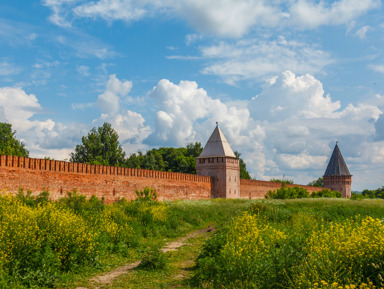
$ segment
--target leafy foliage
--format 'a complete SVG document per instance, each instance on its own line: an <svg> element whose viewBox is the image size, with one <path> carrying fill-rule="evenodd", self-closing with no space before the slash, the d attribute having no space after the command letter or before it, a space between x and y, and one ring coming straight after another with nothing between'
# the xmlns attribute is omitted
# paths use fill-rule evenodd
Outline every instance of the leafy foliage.
<svg viewBox="0 0 384 289"><path fill-rule="evenodd" d="M294 181L292 180L286 179L284 175L282 179L272 178L269 180L272 182L280 183L285 184L294 184Z"/></svg>
<svg viewBox="0 0 384 289"><path fill-rule="evenodd" d="M265 197L268 199L290 199L309 198L307 197L314 198L341 198L341 193L337 191L333 191L325 188L318 192L313 192L309 194L308 190L297 186L292 187L288 187L283 183L282 187L281 188L274 191L270 190L266 195Z"/></svg>
<svg viewBox="0 0 384 289"><path fill-rule="evenodd" d="M104 123L103 126L97 128L92 128L88 135L82 137L82 145L77 145L74 152L70 154L70 161L73 162L94 164L103 165L119 166L124 163L125 159L125 154L118 140L119 137L116 131L113 129L109 123Z"/></svg>
<svg viewBox="0 0 384 289"><path fill-rule="evenodd" d="M341 198L342 196L342 194L341 193L337 191L333 191L329 189L325 188L324 188L320 191L316 192L312 192L310 196L312 198Z"/></svg>
<svg viewBox="0 0 384 289"><path fill-rule="evenodd" d="M289 199L306 198L309 196L309 192L305 189L297 186L291 187L286 187L285 183L283 183L283 186L279 189L275 191L269 190L265 197L268 199Z"/></svg>
<svg viewBox="0 0 384 289"><path fill-rule="evenodd" d="M308 186L319 187L324 187L324 182L322 177L319 177L319 178L309 183L308 182Z"/></svg>
<svg viewBox="0 0 384 289"><path fill-rule="evenodd" d="M0 154L5 155L11 155L15 156L28 157L30 152L26 149L24 144L16 139L15 136L16 131L12 131L12 127L11 124L5 123L0 123Z"/></svg>
<svg viewBox="0 0 384 289"><path fill-rule="evenodd" d="M239 159L240 173L240 178L243 179L251 179L249 173L246 168L246 164L242 158L240 158L241 154L239 152L235 151L234 153L237 158Z"/></svg>
<svg viewBox="0 0 384 289"><path fill-rule="evenodd" d="M186 146L188 147L174 148L168 148L162 147L158 149L154 149L150 150L145 154L139 151L138 154L131 154L127 160L125 164L128 167L164 171L177 172L195 174L196 172L196 163L195 158L198 157L203 149L200 142L196 142L195 144L191 143Z"/></svg>
<svg viewBox="0 0 384 289"><path fill-rule="evenodd" d="M135 190L137 197L136 201L157 201L158 194L157 193L155 189L147 186L142 190Z"/></svg>
<svg viewBox="0 0 384 289"><path fill-rule="evenodd" d="M165 255L158 246L154 246L156 247L149 248L146 250L142 258L142 260L138 267L140 269L150 270L165 269L167 264L167 260Z"/></svg>

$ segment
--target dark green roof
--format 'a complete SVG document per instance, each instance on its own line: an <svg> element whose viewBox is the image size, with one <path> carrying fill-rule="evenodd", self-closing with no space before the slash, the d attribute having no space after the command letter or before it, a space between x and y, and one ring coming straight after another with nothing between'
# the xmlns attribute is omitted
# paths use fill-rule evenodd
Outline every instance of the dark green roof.
<svg viewBox="0 0 384 289"><path fill-rule="evenodd" d="M351 176L351 175L346 164L340 151L337 142L336 144L326 170L324 176Z"/></svg>

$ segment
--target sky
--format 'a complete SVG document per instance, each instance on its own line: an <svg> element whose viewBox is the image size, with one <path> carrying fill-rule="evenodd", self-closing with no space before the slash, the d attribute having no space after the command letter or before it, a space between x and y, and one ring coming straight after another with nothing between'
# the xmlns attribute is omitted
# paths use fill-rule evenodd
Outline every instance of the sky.
<svg viewBox="0 0 384 289"><path fill-rule="evenodd" d="M64 0L8 1L2 0L0 4L0 121L11 123L18 139L24 142L32 157L48 157L65 161L91 129L109 121L119 134L119 140L127 154L165 146L179 147L198 141L205 145L217 122L233 149L240 152L252 177L261 180L286 177L303 185L322 176L337 140L341 151L352 175L352 190L375 189L384 185L384 16L381 0L339 0L333 1L297 0Z"/></svg>

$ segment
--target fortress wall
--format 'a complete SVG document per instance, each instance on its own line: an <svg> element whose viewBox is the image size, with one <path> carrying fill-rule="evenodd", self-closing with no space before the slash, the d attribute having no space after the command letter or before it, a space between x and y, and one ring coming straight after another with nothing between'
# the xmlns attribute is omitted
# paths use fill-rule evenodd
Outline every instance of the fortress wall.
<svg viewBox="0 0 384 289"><path fill-rule="evenodd" d="M106 166L85 164L51 160L29 158L0 155L0 190L16 193L20 187L25 191L30 190L35 194L39 194L46 188L49 192L52 199L56 200L65 196L67 192L76 189L78 193L90 197L94 195L99 198L104 197L107 203L123 198L129 200L136 198L135 190L140 190L147 186L155 187L160 200L192 199L190 200L210 199L213 189L213 182L211 177L188 174ZM240 198L263 198L268 191L279 189L283 184L268 181L250 180L240 179ZM323 188L297 185L311 191L318 191Z"/></svg>
<svg viewBox="0 0 384 289"><path fill-rule="evenodd" d="M65 196L67 191L72 191L76 188L79 193L90 197L94 195L100 198L104 197L107 202L112 202L123 197L128 200L136 198L135 190L140 190L147 186L151 186L155 188L158 194L160 200L193 199L207 199L211 198L211 177L188 174L147 170L95 165L49 160L0 155L0 189L5 190L9 192L16 193L20 187L25 190L31 190L34 194L38 194L46 188L49 192L52 199L58 199Z"/></svg>
<svg viewBox="0 0 384 289"><path fill-rule="evenodd" d="M252 180L240 179L240 198L246 198L253 199L264 198L266 194L267 194L269 190L276 190L282 187L282 183L273 182L267 181L256 180ZM307 189L309 192L320 191L324 188L322 188L309 186L292 184L287 184L287 187L291 187L298 186Z"/></svg>

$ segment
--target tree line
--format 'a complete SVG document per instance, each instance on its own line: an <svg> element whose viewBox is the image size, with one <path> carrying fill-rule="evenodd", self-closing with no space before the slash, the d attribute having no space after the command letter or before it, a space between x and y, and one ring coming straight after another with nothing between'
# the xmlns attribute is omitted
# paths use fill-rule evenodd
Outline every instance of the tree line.
<svg viewBox="0 0 384 289"><path fill-rule="evenodd" d="M203 149L201 142L190 143L185 147L176 148L170 147L166 147L154 148L144 153L141 151L134 153L127 157L120 143L118 134L111 124L106 122L102 126L92 128L87 135L82 137L81 144L76 145L75 149L70 155L70 161L73 162L124 167L153 170L196 174L196 163L195 158L199 156ZM21 156L28 157L29 153L24 144L15 138L15 131L12 131L11 125L6 123L0 123L0 154ZM240 153L236 151L235 154L239 159L240 167L240 177L244 179L250 179L250 175L246 168L246 163L240 157Z"/></svg>

